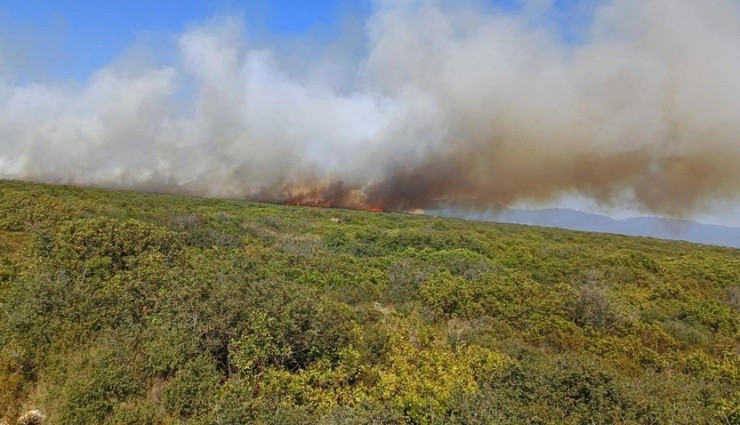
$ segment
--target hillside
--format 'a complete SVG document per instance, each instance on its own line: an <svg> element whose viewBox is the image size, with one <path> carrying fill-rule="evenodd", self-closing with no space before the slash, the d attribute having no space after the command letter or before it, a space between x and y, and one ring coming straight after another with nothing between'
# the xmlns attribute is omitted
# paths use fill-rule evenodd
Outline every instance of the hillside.
<svg viewBox="0 0 740 425"><path fill-rule="evenodd" d="M634 236L641 236L672 240L680 240L704 244L740 248L740 228L699 223L693 221L662 218L656 217L636 217L624 219L616 219L603 215L595 214L564 208L548 208L539 210L525 210L503 209L496 211L461 211L450 209L429 211L430 214L446 217L455 217L476 220L533 225L584 231L609 233Z"/></svg>
<svg viewBox="0 0 740 425"><path fill-rule="evenodd" d="M26 410L40 409L52 424L294 424L497 424L740 424L740 250L632 237L408 215L285 206L0 181L0 421L12 422Z"/></svg>

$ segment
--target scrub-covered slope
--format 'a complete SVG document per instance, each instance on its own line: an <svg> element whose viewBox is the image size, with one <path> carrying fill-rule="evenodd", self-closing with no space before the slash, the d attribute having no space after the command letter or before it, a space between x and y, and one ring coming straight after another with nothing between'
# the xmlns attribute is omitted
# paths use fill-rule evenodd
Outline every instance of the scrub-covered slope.
<svg viewBox="0 0 740 425"><path fill-rule="evenodd" d="M675 424L740 423L738 310L740 306L740 251L637 238L448 219L274 205L8 182L0 183L0 419L12 422L27 410L38 409L54 424L419 423L483 424L494 423L670 423Z"/></svg>

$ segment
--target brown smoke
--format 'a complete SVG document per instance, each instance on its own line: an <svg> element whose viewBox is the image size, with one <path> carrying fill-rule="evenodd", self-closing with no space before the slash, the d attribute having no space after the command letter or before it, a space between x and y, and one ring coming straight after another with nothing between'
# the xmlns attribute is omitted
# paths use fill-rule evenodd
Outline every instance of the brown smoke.
<svg viewBox="0 0 740 425"><path fill-rule="evenodd" d="M397 168L381 181L364 186L344 184L340 181L321 182L313 179L294 184L283 183L269 187L251 196L251 200L328 208L335 207L375 211L407 211L453 204L483 208L495 208L511 204L523 198L550 201L565 190L585 194L603 204L614 204L626 187L633 187L635 200L652 211L679 217L688 210L702 208L708 199L736 191L737 169L738 165L734 158L711 157L707 158L683 158L679 157L656 159L638 151L608 157L596 155L575 155L558 158L536 158L505 155L491 157L481 156L479 152L464 152L432 158L408 168Z"/></svg>
<svg viewBox="0 0 740 425"><path fill-rule="evenodd" d="M723 157L722 153L704 157L677 157L655 158L644 152L632 152L609 156L580 154L542 156L524 153L517 155L506 154L487 156L479 152L465 152L450 156L435 158L409 169L400 169L389 175L387 179L368 188L365 193L370 202L394 210L407 210L445 204L453 204L458 201L479 207L492 207L511 204L521 199L544 201L551 200L564 191L584 194L603 204L615 204L626 188L633 188L634 200L651 211L676 216L705 207L703 203L715 197L732 196L737 193L740 168L737 157Z"/></svg>

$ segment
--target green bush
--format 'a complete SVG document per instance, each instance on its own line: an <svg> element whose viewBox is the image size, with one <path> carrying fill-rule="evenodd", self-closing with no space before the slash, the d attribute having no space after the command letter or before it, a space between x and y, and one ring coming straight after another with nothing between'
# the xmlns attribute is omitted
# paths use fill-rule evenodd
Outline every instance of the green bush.
<svg viewBox="0 0 740 425"><path fill-rule="evenodd" d="M184 365L167 384L164 391L163 403L168 412L177 417L191 417L198 414L203 414L208 412L212 397L217 393L219 384L219 375L212 360L205 356L199 356Z"/></svg>
<svg viewBox="0 0 740 425"><path fill-rule="evenodd" d="M627 424L660 423L681 424L740 423L740 364L737 360L740 277L738 250L635 238L394 214L280 206L243 202L5 182L0 182L0 422L14 423L23 408L37 408L49 416L49 423L168 424L345 424Z"/></svg>

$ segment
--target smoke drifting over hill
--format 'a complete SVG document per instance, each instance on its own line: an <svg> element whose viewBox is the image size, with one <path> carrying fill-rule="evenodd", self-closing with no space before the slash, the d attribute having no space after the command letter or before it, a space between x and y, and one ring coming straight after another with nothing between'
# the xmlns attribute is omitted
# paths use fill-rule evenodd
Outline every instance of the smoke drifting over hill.
<svg viewBox="0 0 740 425"><path fill-rule="evenodd" d="M452 8L443 1L377 1L365 26L363 55L349 58L326 54L297 71L280 60L286 52L249 45L240 20L218 19L193 28L177 37L177 60L168 66L140 64L125 57L98 71L84 85L20 84L0 79L0 177L247 198L328 206L397 209L423 208L441 202L459 201L480 206L504 205L521 200L546 200L573 192L605 204L625 204L654 212L679 215L704 209L711 201L740 199L740 6L734 0L613 0L596 7L581 40L564 42L548 22L554 12L542 2L533 2L516 14L497 12L472 3Z"/></svg>

